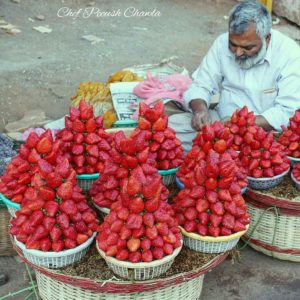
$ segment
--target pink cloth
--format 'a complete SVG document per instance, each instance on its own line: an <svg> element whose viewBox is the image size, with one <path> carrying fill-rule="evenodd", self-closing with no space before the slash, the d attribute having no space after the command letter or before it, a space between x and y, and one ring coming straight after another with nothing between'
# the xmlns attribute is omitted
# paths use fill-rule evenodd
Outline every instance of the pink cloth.
<svg viewBox="0 0 300 300"><path fill-rule="evenodd" d="M180 103L184 106L183 94L188 88L192 82L192 79L188 76L180 74L167 75L160 79L158 75L152 77L149 71L146 76L146 80L140 83L134 88L133 93L140 97L140 98L145 99L144 102L149 105L154 105L157 100L171 99ZM131 119L138 119L138 110L136 110Z"/></svg>

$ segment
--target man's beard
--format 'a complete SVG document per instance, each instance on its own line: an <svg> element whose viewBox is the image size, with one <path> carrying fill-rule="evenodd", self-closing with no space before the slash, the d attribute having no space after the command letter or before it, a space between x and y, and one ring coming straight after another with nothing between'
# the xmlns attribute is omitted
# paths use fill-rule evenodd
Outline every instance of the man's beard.
<svg viewBox="0 0 300 300"><path fill-rule="evenodd" d="M265 57L267 50L267 45L265 39L263 39L262 46L258 53L253 56L249 57L236 57L235 55L235 62L243 69L249 69L255 65L261 62Z"/></svg>

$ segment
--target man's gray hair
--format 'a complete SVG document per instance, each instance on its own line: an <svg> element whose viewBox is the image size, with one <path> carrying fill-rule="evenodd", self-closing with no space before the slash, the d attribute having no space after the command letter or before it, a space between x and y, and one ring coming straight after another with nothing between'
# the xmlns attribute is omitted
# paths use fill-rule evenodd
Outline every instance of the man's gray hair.
<svg viewBox="0 0 300 300"><path fill-rule="evenodd" d="M262 4L255 1L251 1L247 0L249 1L244 1L235 6L231 11L229 15L229 33L239 34L243 34L248 28L253 23L256 27L256 32L258 36L262 39L266 37L266 35L270 32L272 25L272 19L270 14L267 8Z"/></svg>

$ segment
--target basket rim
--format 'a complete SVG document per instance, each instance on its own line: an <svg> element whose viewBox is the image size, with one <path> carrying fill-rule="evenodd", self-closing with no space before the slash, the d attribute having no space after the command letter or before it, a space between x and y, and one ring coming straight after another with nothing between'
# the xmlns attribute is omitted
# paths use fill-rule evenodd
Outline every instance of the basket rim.
<svg viewBox="0 0 300 300"><path fill-rule="evenodd" d="M256 178L248 176L247 175L247 179L252 181L255 182L264 182L280 178L284 176L290 171L290 166L287 170L280 174L272 177L266 177Z"/></svg>
<svg viewBox="0 0 300 300"><path fill-rule="evenodd" d="M176 168L174 168L166 170L158 170L158 173L161 175L168 175L176 173L178 171L178 167Z"/></svg>
<svg viewBox="0 0 300 300"><path fill-rule="evenodd" d="M20 210L20 204L16 203L12 201L6 197L1 193L0 192L0 197L1 199L6 205L18 210L19 208Z"/></svg>
<svg viewBox="0 0 300 300"><path fill-rule="evenodd" d="M90 174L80 174L76 175L76 178L79 179L98 179L100 175L100 173L94 173Z"/></svg>
<svg viewBox="0 0 300 300"><path fill-rule="evenodd" d="M121 267L133 269L147 268L156 267L169 262L177 256L181 250L183 245L183 241L181 239L181 246L175 249L172 254L166 256L161 259L150 262L133 263L125 261L120 261L112 257L110 257L106 256L105 252L101 250L98 246L98 242L96 242L96 247L98 251L102 258L106 261L118 266L119 267Z"/></svg>
<svg viewBox="0 0 300 300"><path fill-rule="evenodd" d="M300 158L293 157L291 156L287 156L290 160L296 162L300 162Z"/></svg>
<svg viewBox="0 0 300 300"><path fill-rule="evenodd" d="M26 252L32 255L43 258L59 258L69 256L67 255L72 255L79 252L89 246L93 241L96 235L95 231L92 236L86 241L82 244L72 249L65 250L60 252L49 252L51 251L46 252L39 250L32 249L28 249L26 248L24 243L18 241L14 235L14 240L17 246L24 252Z"/></svg>
<svg viewBox="0 0 300 300"><path fill-rule="evenodd" d="M235 233L227 236L212 237L210 236L202 236L198 234L194 233L190 233L184 230L184 228L180 226L178 227L180 228L183 235L191 238L194 239L205 242L226 242L239 238L246 233L249 227L249 223L246 227L246 230L238 232Z"/></svg>

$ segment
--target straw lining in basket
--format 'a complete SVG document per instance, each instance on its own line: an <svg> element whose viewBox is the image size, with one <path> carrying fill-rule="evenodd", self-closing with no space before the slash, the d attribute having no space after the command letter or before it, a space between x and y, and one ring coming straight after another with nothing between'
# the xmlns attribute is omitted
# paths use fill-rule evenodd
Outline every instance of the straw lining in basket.
<svg viewBox="0 0 300 300"><path fill-rule="evenodd" d="M5 207L0 207L0 256L11 256L16 255L16 253L13 249L13 245L12 245L8 231L10 219L11 219L11 216L7 210L6 205L3 206Z"/></svg>
<svg viewBox="0 0 300 300"><path fill-rule="evenodd" d="M45 300L77 300L81 299L90 300L131 300L135 299L142 300L168 300L172 299L177 300L183 299L187 300L198 299L201 294L204 276L205 275L199 276L190 280L174 285L150 291L131 293L107 293L103 292L99 293L64 283L49 277L38 271L36 271L37 282L40 295Z"/></svg>
<svg viewBox="0 0 300 300"><path fill-rule="evenodd" d="M173 263L176 256L178 255L182 248L183 243L181 243L181 246L175 249L172 254L166 256L161 259L150 262L133 263L126 261L120 261L114 258L115 257L110 257L106 256L105 252L98 247L98 243L95 244L99 253L104 259L111 270L118 275L125 278L132 280L146 280L154 278L159 276L164 273L170 268Z"/></svg>
<svg viewBox="0 0 300 300"><path fill-rule="evenodd" d="M43 266L49 268L58 268L66 266L80 260L80 259L84 257L86 253L94 239L97 233L94 233L87 241L80 245L72 249L65 250L60 252L44 252L39 250L31 249L27 249L24 244L20 242L14 236L14 240L17 246L22 250L25 257L27 259L34 264L39 266Z"/></svg>

